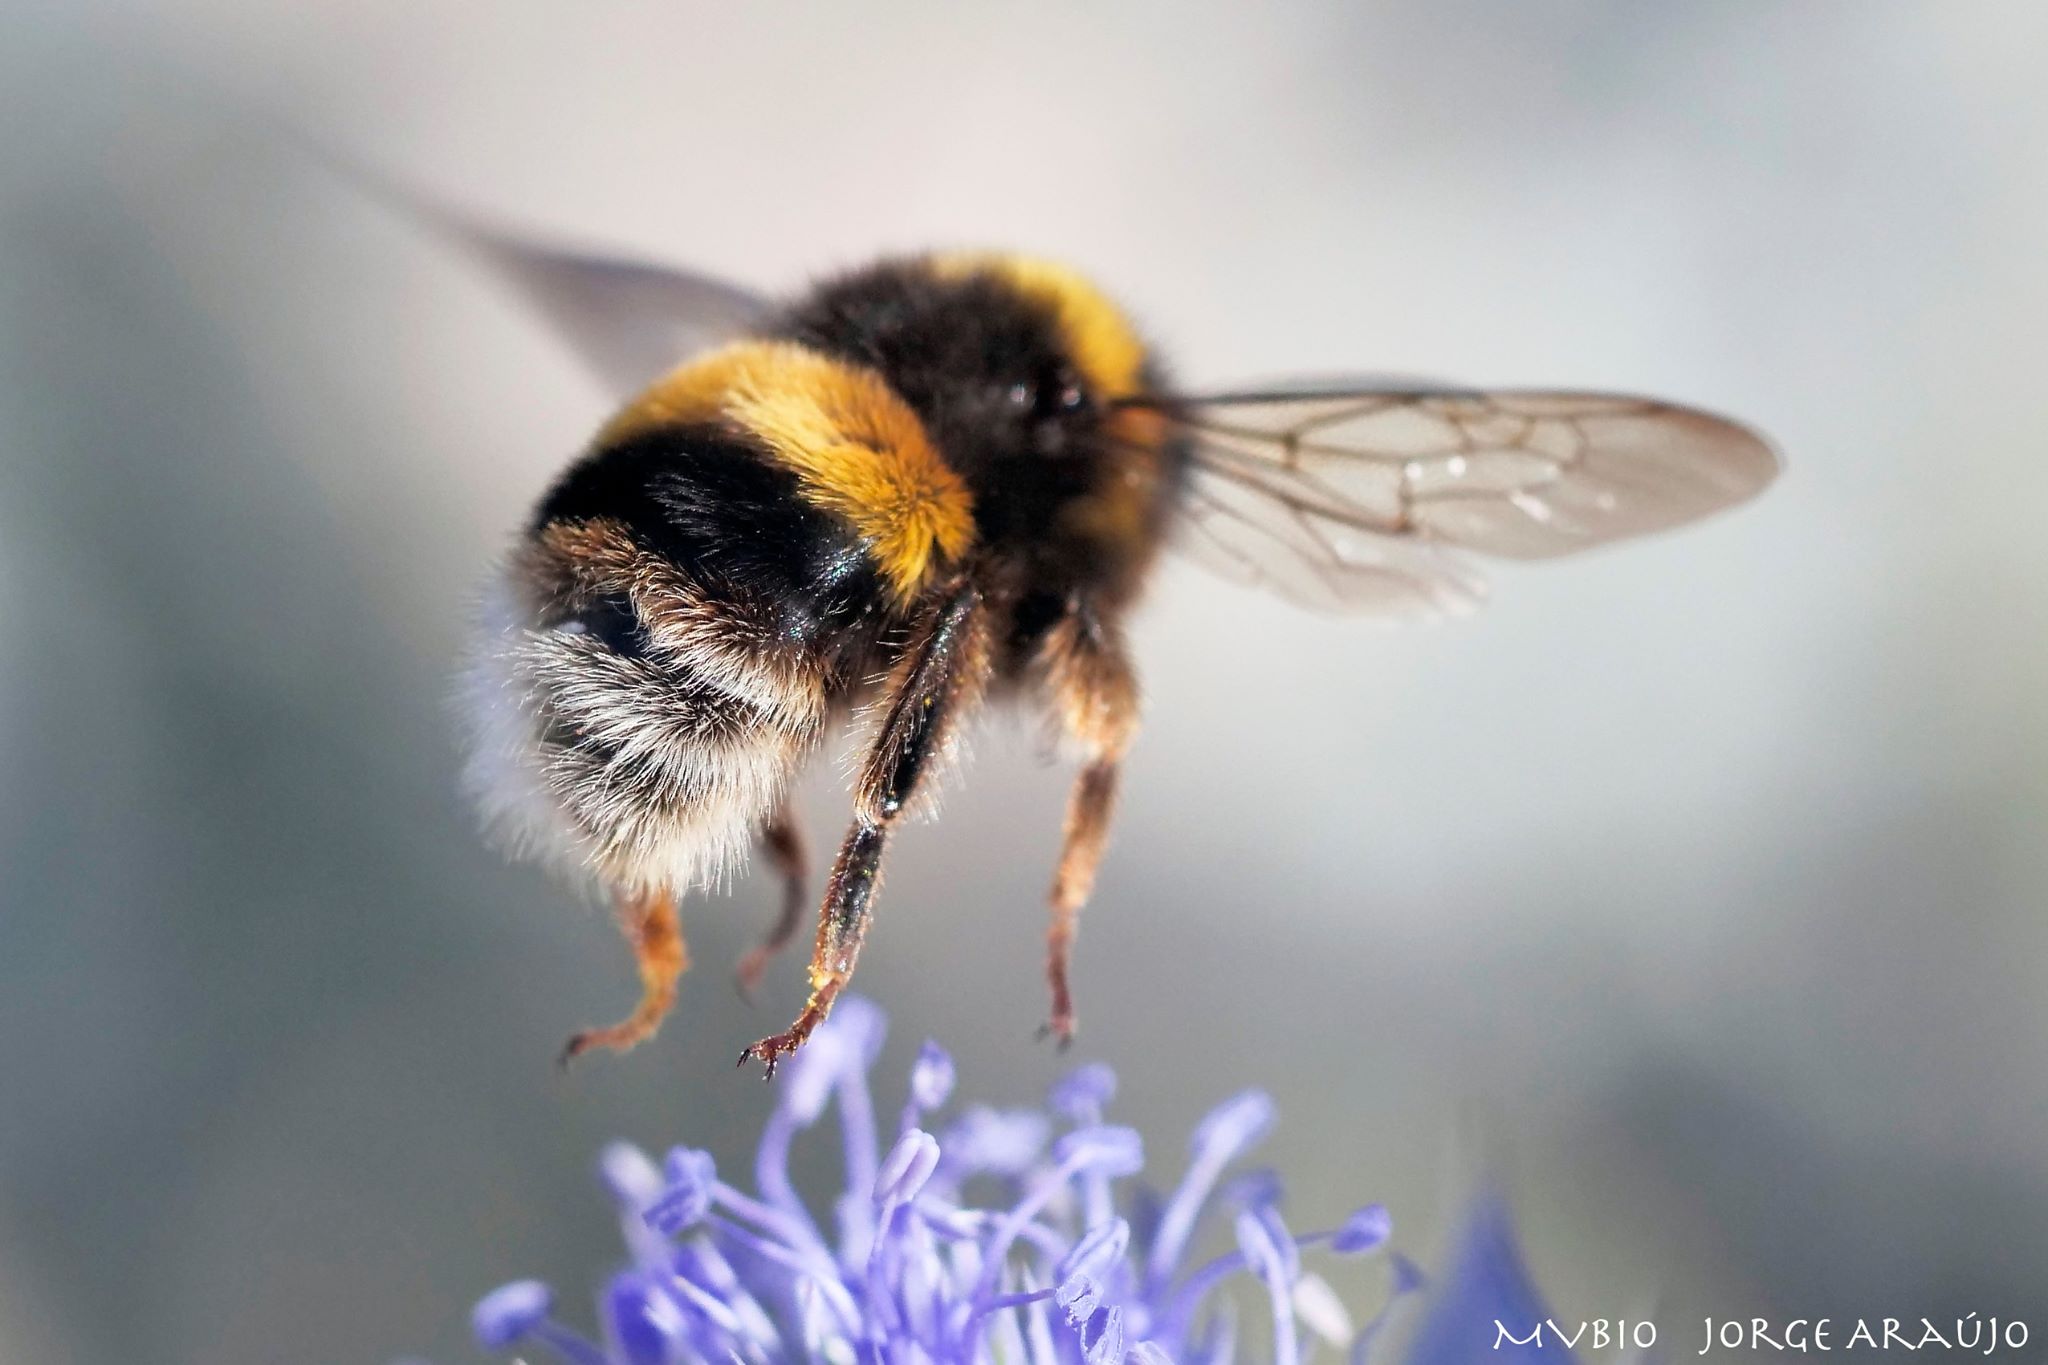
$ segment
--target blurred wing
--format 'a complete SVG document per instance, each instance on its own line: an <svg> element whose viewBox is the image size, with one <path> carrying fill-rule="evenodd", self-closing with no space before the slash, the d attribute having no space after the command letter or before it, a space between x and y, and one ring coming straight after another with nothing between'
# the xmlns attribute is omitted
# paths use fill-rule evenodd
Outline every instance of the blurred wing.
<svg viewBox="0 0 2048 1365"><path fill-rule="evenodd" d="M1241 579L1263 582L1300 603L1321 608L1436 616L1472 606L1483 594L1481 579L1446 547L1523 560L1552 557L1685 523L1752 497L1776 476L1777 456L1760 436L1729 420L1655 400L1593 394L1359 389L1245 394L1162 403L1192 439L1193 460L1180 540L1195 556Z"/></svg>
<svg viewBox="0 0 2048 1365"><path fill-rule="evenodd" d="M615 398L629 399L686 358L743 333L768 310L763 297L711 277L683 270L569 251L474 231L466 235L467 245L534 305Z"/></svg>
<svg viewBox="0 0 2048 1365"><path fill-rule="evenodd" d="M693 354L745 332L769 310L769 301L755 291L700 273L566 248L501 229L415 192L385 177L343 164L342 168L400 211L437 229L489 268L541 314L615 399L625 400Z"/></svg>

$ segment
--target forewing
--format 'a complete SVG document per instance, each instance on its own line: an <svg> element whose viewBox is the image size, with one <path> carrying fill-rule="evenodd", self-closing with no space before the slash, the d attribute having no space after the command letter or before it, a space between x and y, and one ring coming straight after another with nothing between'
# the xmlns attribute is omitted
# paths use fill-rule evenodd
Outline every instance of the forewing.
<svg viewBox="0 0 2048 1365"><path fill-rule="evenodd" d="M1180 401L1170 408L1190 435L1194 458L1181 540L1194 554L1243 578L1254 574L1292 598L1322 607L1440 613L1477 600L1479 579L1442 546L1521 560L1552 557L1685 523L1743 501L1768 485L1779 467L1770 446L1746 427L1703 412L1653 400L1596 394L1352 388L1344 391L1259 393ZM1393 580L1419 585L1382 602L1364 588Z"/></svg>
<svg viewBox="0 0 2048 1365"><path fill-rule="evenodd" d="M769 301L756 291L706 274L576 249L507 230L378 176L343 166L380 198L451 239L507 283L549 323L613 397L623 402L688 357L749 330L770 309Z"/></svg>
<svg viewBox="0 0 2048 1365"><path fill-rule="evenodd" d="M744 332L766 312L767 301L751 291L700 273L563 249L472 229L464 234L468 246L535 307L615 398L628 399L685 359Z"/></svg>

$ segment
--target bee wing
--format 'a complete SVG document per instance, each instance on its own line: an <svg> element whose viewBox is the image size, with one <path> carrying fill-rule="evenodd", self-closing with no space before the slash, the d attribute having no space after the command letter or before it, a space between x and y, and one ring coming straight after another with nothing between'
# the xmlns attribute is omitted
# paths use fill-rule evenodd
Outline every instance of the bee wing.
<svg viewBox="0 0 2048 1365"><path fill-rule="evenodd" d="M1229 579L1271 591L1301 606L1324 612L1369 614L1387 618L1424 620L1469 613L1485 601L1485 579L1464 557L1416 538L1384 533L1329 514L1280 492L1198 462L1187 476L1173 542L1184 554Z"/></svg>
<svg viewBox="0 0 2048 1365"><path fill-rule="evenodd" d="M412 190L388 177L331 157L352 178L405 215L432 227L495 273L542 316L614 398L624 401L691 355L747 331L770 309L770 300L753 290L707 274L581 250L511 231Z"/></svg>
<svg viewBox="0 0 2048 1365"><path fill-rule="evenodd" d="M1483 597L1483 580L1455 550L1516 559L1549 558L1681 524L1744 501L1765 487L1778 472L1777 456L1759 435L1727 419L1656 400L1602 394L1361 387L1237 394L1157 402L1191 439L1192 463L1178 541L1194 556L1243 580L1262 582L1306 606L1430 617L1470 609Z"/></svg>
<svg viewBox="0 0 2048 1365"><path fill-rule="evenodd" d="M697 272L565 249L467 225L461 235L465 245L534 306L615 398L628 399L689 356L744 332L768 310L767 300L752 291Z"/></svg>

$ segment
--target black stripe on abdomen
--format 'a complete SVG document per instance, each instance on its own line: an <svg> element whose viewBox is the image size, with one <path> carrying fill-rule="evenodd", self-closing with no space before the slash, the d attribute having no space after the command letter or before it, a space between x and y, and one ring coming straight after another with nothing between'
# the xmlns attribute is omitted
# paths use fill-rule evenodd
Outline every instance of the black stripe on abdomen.
<svg viewBox="0 0 2048 1365"><path fill-rule="evenodd" d="M754 619L772 618L786 641L831 648L835 636L857 630L886 603L881 578L860 541L843 522L800 498L794 473L773 464L755 447L719 427L697 425L654 429L588 455L573 465L537 507L534 526L607 518L621 523L640 546L675 565L710 598L744 610Z"/></svg>

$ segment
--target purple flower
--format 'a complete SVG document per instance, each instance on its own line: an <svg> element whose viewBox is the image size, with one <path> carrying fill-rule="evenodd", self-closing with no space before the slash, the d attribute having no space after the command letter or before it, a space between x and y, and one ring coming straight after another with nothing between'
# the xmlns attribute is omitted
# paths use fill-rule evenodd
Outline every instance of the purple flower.
<svg viewBox="0 0 2048 1365"><path fill-rule="evenodd" d="M1383 1205L1367 1205L1330 1230L1296 1236L1279 1213L1279 1178L1264 1170L1224 1177L1274 1124L1274 1104L1259 1091L1229 1099L1200 1122L1174 1186L1156 1194L1133 1181L1146 1159L1138 1133L1104 1118L1116 1085L1107 1066L1085 1066L1057 1085L1044 1112L969 1108L947 1124L931 1121L953 1092L952 1059L931 1043L919 1055L893 1140L878 1132L868 1077L887 1024L872 1003L848 999L789 1065L755 1159L751 1194L721 1176L709 1153L676 1147L660 1166L626 1143L605 1149L599 1177L617 1207L629 1257L598 1293L596 1338L580 1335L554 1319L554 1294L536 1281L515 1281L484 1297L472 1315L476 1339L489 1351L541 1350L574 1365L1147 1365L1214 1365L1234 1358L1237 1298L1264 1300L1250 1319L1270 1325L1270 1345L1247 1353L1290 1365L1335 1347L1359 1365L1387 1319L1387 1306L1361 1329L1312 1265L1314 1257L1379 1252L1392 1230ZM846 1187L825 1216L799 1198L787 1170L792 1143L837 1105ZM1422 1282L1406 1259L1389 1254L1389 1307ZM1197 1264L1188 1255L1205 1227L1233 1248ZM1459 1314L1488 1312L1475 1293L1463 1292ZM1413 1365L1450 1358L1418 1354Z"/></svg>
<svg viewBox="0 0 2048 1365"><path fill-rule="evenodd" d="M1452 1250L1449 1271L1437 1286L1410 1343L1407 1365L1459 1365L1481 1359L1506 1365L1574 1365L1576 1356L1553 1337L1530 1340L1552 1316L1522 1262L1505 1203L1491 1194L1475 1203Z"/></svg>

